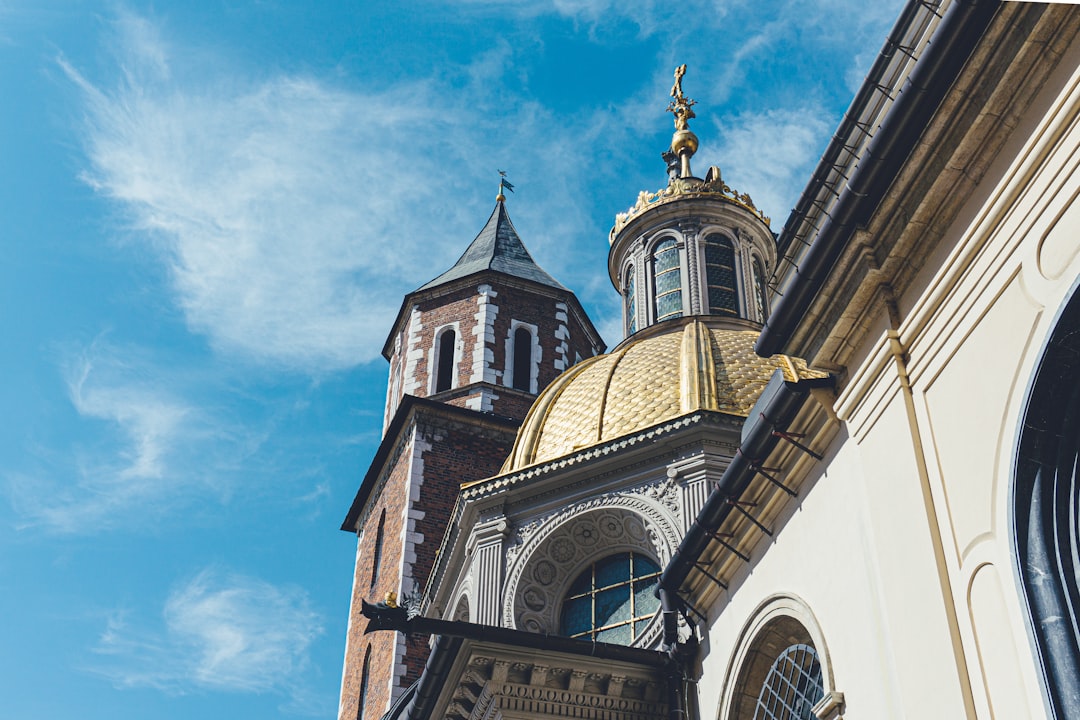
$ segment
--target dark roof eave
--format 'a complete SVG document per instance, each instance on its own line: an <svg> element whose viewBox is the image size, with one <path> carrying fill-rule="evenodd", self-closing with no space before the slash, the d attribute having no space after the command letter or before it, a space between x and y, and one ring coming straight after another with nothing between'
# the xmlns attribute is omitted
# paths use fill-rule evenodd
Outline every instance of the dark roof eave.
<svg viewBox="0 0 1080 720"><path fill-rule="evenodd" d="M606 349L606 345L586 313L580 301L574 292L560 285L558 287L542 283L516 275L492 269L484 269L447 281L448 285L459 284L466 288L470 282L483 275L492 275L533 286L543 294L559 296L573 303L580 312L580 320L602 352ZM443 285L429 287L425 286L410 292L404 296L381 352L384 359L390 361L392 344L408 308L417 296L428 295L435 296Z"/></svg>
<svg viewBox="0 0 1080 720"><path fill-rule="evenodd" d="M934 34L933 39L907 79L907 84L885 117L836 202L773 309L755 345L757 354L766 357L791 349L786 347L857 228L865 225L881 202L998 10L1000 2L981 0L954 0ZM784 229L797 226L799 208L806 203L805 194L817 192L815 176ZM824 155L836 154L835 145L844 143L843 137L835 136ZM876 79L868 76L864 88Z"/></svg>
<svg viewBox="0 0 1080 720"><path fill-rule="evenodd" d="M785 431L803 406L811 389L832 386L835 380L831 377L806 379L792 382L783 379L782 371L777 370L770 382L780 384L775 393L765 392L751 411L750 417L761 419L745 429L739 449L708 498L662 573L659 585L660 590L678 593L682 585L732 509L729 499L737 499L747 487L755 474L752 458L766 458L780 440L775 431Z"/></svg>
<svg viewBox="0 0 1080 720"><path fill-rule="evenodd" d="M392 452L400 434L415 410L426 409L443 415L454 416L473 422L480 419L487 423L500 426L509 431L520 426L519 421L501 416L447 404L443 402L405 394L381 440L378 448L354 498L340 529L352 533L357 533L356 523L386 461Z"/></svg>

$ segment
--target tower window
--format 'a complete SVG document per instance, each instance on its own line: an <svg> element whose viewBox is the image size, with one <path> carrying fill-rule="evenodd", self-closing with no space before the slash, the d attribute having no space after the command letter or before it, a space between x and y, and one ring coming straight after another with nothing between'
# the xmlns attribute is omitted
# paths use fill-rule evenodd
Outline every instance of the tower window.
<svg viewBox="0 0 1080 720"><path fill-rule="evenodd" d="M384 535L385 513L385 508L381 513L379 523L377 529L372 557L372 572L370 585L373 589L378 581L380 570Z"/></svg>
<svg viewBox="0 0 1080 720"><path fill-rule="evenodd" d="M573 582L562 605L561 633L567 636L628 645L641 636L659 607L659 600L655 597L654 589L659 580L660 567L642 554L627 552L610 556L592 564Z"/></svg>
<svg viewBox="0 0 1080 720"><path fill-rule="evenodd" d="M755 256L752 263L755 289L755 297L757 305L758 315L759 320L764 322L768 314L767 293L764 270L760 259Z"/></svg>
<svg viewBox="0 0 1080 720"><path fill-rule="evenodd" d="M720 235L713 234L706 237L704 244L707 290L710 314L738 315L738 308L735 274L735 260L734 249L730 240Z"/></svg>
<svg viewBox="0 0 1080 720"><path fill-rule="evenodd" d="M659 243L654 250L653 260L654 282L655 312L656 321L681 317L683 309L679 253L676 243L673 239L668 239Z"/></svg>
<svg viewBox="0 0 1080 720"><path fill-rule="evenodd" d="M635 268L631 265L626 272L625 290L626 314L627 322L627 334L633 334L637 331Z"/></svg>
<svg viewBox="0 0 1080 720"><path fill-rule="evenodd" d="M358 699L358 703L357 720L364 720L364 714L366 703L366 698L369 681L371 647L369 643L366 649L362 666L361 676Z"/></svg>
<svg viewBox="0 0 1080 720"><path fill-rule="evenodd" d="M452 388L455 366L454 357L456 334L453 329L447 329L439 336L437 358L437 375L435 392L441 392Z"/></svg>
<svg viewBox="0 0 1080 720"><path fill-rule="evenodd" d="M513 388L526 392L531 392L532 356L532 334L526 327L519 327L514 331L513 352Z"/></svg>

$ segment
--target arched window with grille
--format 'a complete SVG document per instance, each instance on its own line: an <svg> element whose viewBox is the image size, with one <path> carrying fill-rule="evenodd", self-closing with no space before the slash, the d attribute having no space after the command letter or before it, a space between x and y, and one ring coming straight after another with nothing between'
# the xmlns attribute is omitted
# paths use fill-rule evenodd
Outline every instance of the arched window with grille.
<svg viewBox="0 0 1080 720"><path fill-rule="evenodd" d="M731 315L738 315L738 302L736 286L735 259L734 247L729 239L719 234L710 234L704 240L704 253L708 304L710 314Z"/></svg>
<svg viewBox="0 0 1080 720"><path fill-rule="evenodd" d="M826 696L825 674L819 654L809 630L794 616L767 611L772 617L759 627L747 644L736 652L741 661L736 674L728 712L721 716L726 720L816 720L813 707L820 704ZM778 599L772 605L789 604L789 599Z"/></svg>
<svg viewBox="0 0 1080 720"><path fill-rule="evenodd" d="M659 608L659 601L654 592L662 569L651 559L637 552L625 552L609 556L591 564L572 583L563 601L561 617L561 634L571 637L629 645L642 635Z"/></svg>
<svg viewBox="0 0 1080 720"><path fill-rule="evenodd" d="M627 335L631 335L637 331L637 321L635 269L632 264L626 271L624 287L625 289L625 304Z"/></svg>
<svg viewBox="0 0 1080 720"><path fill-rule="evenodd" d="M456 333L451 327L443 331L438 337L436 363L437 371L435 387L435 392L440 392L451 389L454 385L455 365L455 353Z"/></svg>
<svg viewBox="0 0 1080 720"><path fill-rule="evenodd" d="M683 313L681 274L679 251L675 240L669 238L658 243L653 250L653 271L655 314L655 321L681 317Z"/></svg>
<svg viewBox="0 0 1080 720"><path fill-rule="evenodd" d="M752 268L754 287L754 296L757 312L757 319L763 323L768 315L768 304L766 278L763 265L760 258L755 255L752 261Z"/></svg>

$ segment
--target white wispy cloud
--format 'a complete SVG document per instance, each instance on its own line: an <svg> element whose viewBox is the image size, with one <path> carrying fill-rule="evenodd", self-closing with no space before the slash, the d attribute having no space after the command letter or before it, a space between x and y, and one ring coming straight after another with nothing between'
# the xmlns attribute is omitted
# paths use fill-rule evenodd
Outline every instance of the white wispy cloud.
<svg viewBox="0 0 1080 720"><path fill-rule="evenodd" d="M100 660L87 669L107 678L120 688L148 687L179 694L202 690L254 693L276 693L291 697L306 694L305 673L310 667L309 646L324 632L321 616L311 608L307 592L297 587L276 585L259 578L210 567L178 585L169 593L157 624L129 618L130 612L118 611L109 618L94 650Z"/></svg>
<svg viewBox="0 0 1080 720"><path fill-rule="evenodd" d="M120 80L110 85L96 84L63 58L60 65L81 90L84 103L84 145L90 163L84 179L122 211L136 241L151 237L169 271L176 299L193 331L206 334L218 350L314 373L348 367L375 358L402 294L444 270L484 220L463 208L461 187L485 172L493 154L487 144L501 126L507 143L526 136L536 140L528 154L537 157L553 144L542 110L522 103L513 118L490 118L483 112L485 77L456 88L430 80L404 81L383 92L341 87L310 77L280 75L254 80L222 71L214 81L175 81L169 70L170 49L151 22L128 19L118 25Z"/></svg>
<svg viewBox="0 0 1080 720"><path fill-rule="evenodd" d="M8 489L23 526L37 526L60 533L87 532L110 528L120 516L134 512L146 516L155 516L166 500L188 494L195 486L205 493L204 476L177 473L171 465L180 446L187 448L212 434L209 418L174 393L164 377L155 374L136 350L114 348L101 338L68 358L63 372L70 404L87 429L81 442L63 454L52 451L47 468L38 474L26 472L8 474Z"/></svg>
<svg viewBox="0 0 1080 720"><path fill-rule="evenodd" d="M761 113L747 113L716 122L722 125L722 143L714 150L707 150L702 153L702 164L721 164L727 182L743 192L749 192L757 206L767 213L773 213L774 230L779 230L803 187L828 137L831 123L819 106L810 104L797 109L772 110Z"/></svg>

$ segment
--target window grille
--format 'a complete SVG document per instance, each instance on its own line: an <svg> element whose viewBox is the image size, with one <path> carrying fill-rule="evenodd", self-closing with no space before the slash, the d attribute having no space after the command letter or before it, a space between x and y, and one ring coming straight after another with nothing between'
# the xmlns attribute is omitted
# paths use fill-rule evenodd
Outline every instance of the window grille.
<svg viewBox="0 0 1080 720"><path fill-rule="evenodd" d="M656 247L653 257L655 310L655 321L681 317L683 306L681 292L681 282L680 263L678 247L673 239L661 241Z"/></svg>
<svg viewBox="0 0 1080 720"><path fill-rule="evenodd" d="M811 708L825 696L820 664L814 648L805 644L796 644L788 647L774 661L767 674L758 697L753 720L816 720Z"/></svg>
<svg viewBox="0 0 1080 720"><path fill-rule="evenodd" d="M705 238L704 248L709 312L714 314L731 315L738 315L738 305L736 289L734 249L730 240L722 236L713 234Z"/></svg>
<svg viewBox="0 0 1080 720"><path fill-rule="evenodd" d="M567 636L628 645L640 637L659 608L659 601L653 593L661 575L659 565L639 553L627 552L607 557L590 565L572 584L562 605L562 634Z"/></svg>

